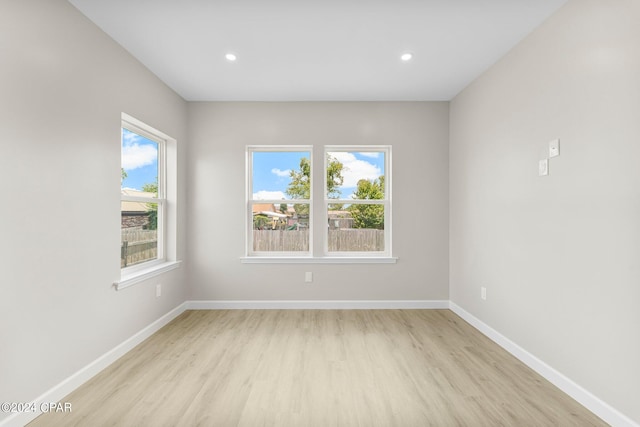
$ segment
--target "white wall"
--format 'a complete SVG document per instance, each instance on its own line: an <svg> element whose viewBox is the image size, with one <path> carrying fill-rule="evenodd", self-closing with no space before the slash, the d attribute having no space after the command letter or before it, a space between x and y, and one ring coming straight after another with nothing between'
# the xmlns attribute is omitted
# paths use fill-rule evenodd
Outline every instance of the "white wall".
<svg viewBox="0 0 640 427"><path fill-rule="evenodd" d="M640 284L640 50L640 2L633 0L572 0L451 102L450 194L451 247L450 288L452 301L634 420L640 423L640 333ZM561 157L550 159L550 176L537 177L537 166L549 139L561 138ZM480 300L480 286L487 286L487 301Z"/></svg>
<svg viewBox="0 0 640 427"><path fill-rule="evenodd" d="M189 265L190 299L201 300L448 300L448 103L326 103L189 103L189 114ZM245 146L251 144L314 144L391 144L393 148L393 253L400 259L396 265L249 265L239 263L245 247ZM304 284L304 271L314 272L314 284Z"/></svg>
<svg viewBox="0 0 640 427"><path fill-rule="evenodd" d="M68 3L62 0L31 0L26 1L2 1L0 17L0 175L1 179L0 240L0 402L29 402L186 300L183 268L159 278L118 292L111 285L119 277L120 217L120 116L123 111L178 139L180 165L185 165L186 103ZM178 206L180 235L185 234L183 197ZM181 236L178 242L178 257L184 257L186 242ZM154 290L157 282L163 283L163 296L156 300Z"/></svg>

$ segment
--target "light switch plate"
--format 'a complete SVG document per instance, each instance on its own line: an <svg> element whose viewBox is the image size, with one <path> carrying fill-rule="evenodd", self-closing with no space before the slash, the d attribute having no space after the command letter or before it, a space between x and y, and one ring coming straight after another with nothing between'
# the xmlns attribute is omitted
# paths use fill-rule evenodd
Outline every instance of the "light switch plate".
<svg viewBox="0 0 640 427"><path fill-rule="evenodd" d="M559 150L560 140L556 139L549 142L549 158L559 156L560 152Z"/></svg>
<svg viewBox="0 0 640 427"><path fill-rule="evenodd" d="M548 167L548 159L544 159L539 161L539 176L544 176L548 175L549 168Z"/></svg>

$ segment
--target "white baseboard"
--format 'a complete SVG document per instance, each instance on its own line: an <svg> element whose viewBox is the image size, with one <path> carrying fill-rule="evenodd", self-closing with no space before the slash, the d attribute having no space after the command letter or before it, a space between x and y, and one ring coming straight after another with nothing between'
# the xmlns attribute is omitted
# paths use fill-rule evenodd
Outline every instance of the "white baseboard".
<svg viewBox="0 0 640 427"><path fill-rule="evenodd" d="M125 354L171 321L185 311L186 304L184 302L128 339L78 371L31 402L35 403L36 412L14 413L8 417L0 421L0 427L21 427L33 420L43 412L38 410L43 403L62 402L65 397L77 388L100 372Z"/></svg>
<svg viewBox="0 0 640 427"><path fill-rule="evenodd" d="M327 300L317 301L307 300L297 301L293 300L271 301L234 301L215 300L211 301L188 301L185 303L188 310L240 309L351 309L449 309L449 300Z"/></svg>
<svg viewBox="0 0 640 427"><path fill-rule="evenodd" d="M618 427L640 427L638 424L570 379L524 349L477 318L454 303L450 301L450 309L482 333L546 379L610 425Z"/></svg>

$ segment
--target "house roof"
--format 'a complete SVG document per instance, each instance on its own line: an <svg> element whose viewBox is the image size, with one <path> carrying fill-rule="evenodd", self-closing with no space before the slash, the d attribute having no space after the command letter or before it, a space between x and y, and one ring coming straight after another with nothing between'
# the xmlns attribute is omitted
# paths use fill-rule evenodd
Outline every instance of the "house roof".
<svg viewBox="0 0 640 427"><path fill-rule="evenodd" d="M276 212L275 205L271 203L256 203L252 205L252 211L253 213L266 212Z"/></svg>
<svg viewBox="0 0 640 427"><path fill-rule="evenodd" d="M145 202L135 201L130 201L121 201L121 212L133 214L139 213L140 214L146 213L150 210L149 203ZM133 189L126 188L121 190L121 194L124 195L138 197L150 198L150 199L155 197L155 193L145 192Z"/></svg>

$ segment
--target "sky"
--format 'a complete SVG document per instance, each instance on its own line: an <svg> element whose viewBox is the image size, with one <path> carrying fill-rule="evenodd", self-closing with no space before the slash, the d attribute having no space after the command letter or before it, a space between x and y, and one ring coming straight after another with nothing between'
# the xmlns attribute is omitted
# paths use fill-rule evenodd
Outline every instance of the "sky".
<svg viewBox="0 0 640 427"><path fill-rule="evenodd" d="M149 183L155 183L158 175L158 144L155 142L122 128L122 150L121 165L127 174L127 178L122 181L121 188L135 189L141 190L143 185Z"/></svg>
<svg viewBox="0 0 640 427"><path fill-rule="evenodd" d="M259 200L272 199L279 200L292 198L285 194L290 178L289 174L291 170L299 170L300 158L309 156L309 152L258 152L253 152L253 198ZM342 198L348 199L354 191L359 180L364 179L373 180L384 174L384 152L353 152L330 152L329 154L341 162L344 166L342 174L344 179L343 185L340 189Z"/></svg>

